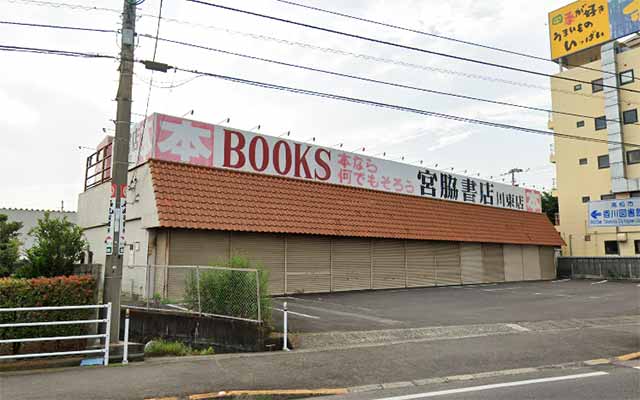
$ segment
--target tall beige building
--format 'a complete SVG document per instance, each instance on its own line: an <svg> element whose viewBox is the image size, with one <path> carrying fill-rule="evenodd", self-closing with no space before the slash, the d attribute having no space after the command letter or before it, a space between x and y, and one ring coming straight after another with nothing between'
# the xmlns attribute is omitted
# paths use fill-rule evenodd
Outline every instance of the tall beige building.
<svg viewBox="0 0 640 400"><path fill-rule="evenodd" d="M618 145L611 142L640 144L640 124L637 119L640 106L640 82L636 76L640 74L640 41L637 37L625 42L610 42L564 58L565 68L555 76L572 78L589 83L581 83L558 79L551 79L553 113L548 126L556 132L610 141L609 144L568 139L556 136L550 160L556 164L557 181L554 193L559 199L559 219L556 226L564 240L563 256L601 256L610 255L635 256L640 254L640 227L606 227L590 228L588 224L588 202L597 200L624 199L631 197L640 197L640 146ZM586 117L561 114L556 112L579 114Z"/></svg>

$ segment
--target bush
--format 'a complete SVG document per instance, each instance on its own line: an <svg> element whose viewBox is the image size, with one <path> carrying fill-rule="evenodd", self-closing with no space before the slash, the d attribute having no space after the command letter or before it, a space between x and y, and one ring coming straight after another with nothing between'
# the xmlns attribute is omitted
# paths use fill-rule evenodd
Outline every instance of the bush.
<svg viewBox="0 0 640 400"><path fill-rule="evenodd" d="M258 306L256 282L256 274L247 272L230 270L220 270L200 269L200 284L201 312L206 313L252 319L258 319ZM269 295L268 280L268 271L261 266L252 266L249 260L244 257L234 256L226 265L215 265L239 269L246 269L253 268L258 270L259 282L259 297L261 316L264 323L269 325L271 314L271 299ZM185 300L192 310L198 310L198 289L196 271L192 271L187 277Z"/></svg>
<svg viewBox="0 0 640 400"><path fill-rule="evenodd" d="M8 221L8 216L4 214L0 214L0 277L7 276L14 272L19 263L19 256L20 242L18 238L20 229L22 228L22 223L18 222L12 222Z"/></svg>
<svg viewBox="0 0 640 400"><path fill-rule="evenodd" d="M145 346L145 356L151 357L172 356L201 355L210 355L215 353L212 347L205 348L200 350L194 349L184 343L176 341L166 341L162 339L158 339L150 342Z"/></svg>
<svg viewBox="0 0 640 400"><path fill-rule="evenodd" d="M95 281L91 275L28 279L0 278L0 308L37 307L50 306L86 305L95 303ZM58 311L4 312L0 313L0 323L32 322L62 320L73 320L88 319L95 310L62 310ZM38 337L81 335L86 333L89 325L57 325L51 326L4 328L0 330L0 339ZM20 342L13 346L14 355L20 348Z"/></svg>

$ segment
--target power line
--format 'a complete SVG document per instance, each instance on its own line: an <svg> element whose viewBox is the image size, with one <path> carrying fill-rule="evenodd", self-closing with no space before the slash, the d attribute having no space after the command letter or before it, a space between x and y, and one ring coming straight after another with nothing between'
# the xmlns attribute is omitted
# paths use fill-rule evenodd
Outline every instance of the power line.
<svg viewBox="0 0 640 400"><path fill-rule="evenodd" d="M33 23L20 22L12 21L0 20L0 24L12 25L17 26L33 27L53 29L59 29L77 31L83 31L103 33L118 33L118 31L113 29L101 29L95 28L79 27L64 25L41 24Z"/></svg>
<svg viewBox="0 0 640 400"><path fill-rule="evenodd" d="M400 88L424 92L434 94L499 105L512 107L547 113L577 117L595 119L600 116L593 116L576 113L557 111L550 109L507 102L441 91L386 81L369 78L327 70L260 57L229 51L214 48L202 45L165 38L160 38L156 36L155 41L159 40L165 42L214 52L258 61L320 73L335 76ZM605 121L619 123L623 121L617 119L605 119ZM154 39L153 36L146 34L138 34L142 37ZM634 125L640 125L640 123L634 123Z"/></svg>
<svg viewBox="0 0 640 400"><path fill-rule="evenodd" d="M64 8L76 10L91 11L102 11L113 12L118 14L122 14L122 10L101 7L89 6L78 4L55 2L44 1L36 0L4 0L10 3L19 4L29 4L39 6L44 6L56 8Z"/></svg>
<svg viewBox="0 0 640 400"><path fill-rule="evenodd" d="M373 38L357 34L341 31L282 18L259 13L235 8L221 5L200 0L186 0L189 2L200 4L231 11L275 21L320 31L366 41L395 47L417 52L443 57L476 64L539 76L578 83L591 84L591 82L563 76L554 75L512 66L501 64L440 52L434 51ZM619 88L615 86L599 84L599 86L636 93L640 93L640 91L626 88Z"/></svg>
<svg viewBox="0 0 640 400"><path fill-rule="evenodd" d="M351 97L285 86L239 78L191 69L186 69L178 67L171 67L179 71L207 76L236 83L294 93L326 98L348 102L373 106L374 107L390 109L456 121L493 127L504 129L514 130L541 135L558 137L568 139L633 147L640 147L640 144L614 141L603 139L568 134L531 128L464 117L397 105L358 98Z"/></svg>
<svg viewBox="0 0 640 400"><path fill-rule="evenodd" d="M360 21L418 34L423 35L467 45L509 54L547 62L555 62L548 58L511 50L469 41L455 38L433 33L374 20L369 19L335 11L312 6L287 0L275 0L275 1L293 6L300 7L320 12ZM579 65L563 63L563 65L602 73L612 75L618 75L614 72L606 71ZM634 80L640 78L634 77Z"/></svg>
<svg viewBox="0 0 640 400"><path fill-rule="evenodd" d="M94 58L113 59L115 60L120 59L118 57L96 53L81 52L77 51L73 51L50 49L30 47L13 46L9 45L4 45L0 44L0 51L22 52L27 53L44 54L64 56L72 57L85 58Z"/></svg>

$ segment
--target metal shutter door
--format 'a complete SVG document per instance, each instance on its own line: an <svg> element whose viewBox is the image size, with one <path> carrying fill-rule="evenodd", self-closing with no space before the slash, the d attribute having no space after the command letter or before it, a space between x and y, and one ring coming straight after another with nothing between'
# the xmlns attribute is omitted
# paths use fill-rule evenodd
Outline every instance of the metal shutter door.
<svg viewBox="0 0 640 400"><path fill-rule="evenodd" d="M169 265L199 265L204 266L219 265L224 266L228 262L229 256L229 232L195 230L172 230L169 245Z"/></svg>
<svg viewBox="0 0 640 400"><path fill-rule="evenodd" d="M400 240L373 240L373 289L396 288L404 288L406 284L405 273L405 259L404 242Z"/></svg>
<svg viewBox="0 0 640 400"><path fill-rule="evenodd" d="M539 255L538 246L524 245L526 246L522 246L523 252L524 276L524 280L541 280L541 272Z"/></svg>
<svg viewBox="0 0 640 400"><path fill-rule="evenodd" d="M345 238L336 238L332 240L332 291L338 291L371 289L371 242L367 239Z"/></svg>
<svg viewBox="0 0 640 400"><path fill-rule="evenodd" d="M407 287L417 287L434 286L436 282L435 279L435 246L433 242L425 241L409 240L406 242L407 274Z"/></svg>
<svg viewBox="0 0 640 400"><path fill-rule="evenodd" d="M546 280L551 280L556 278L556 272L554 256L555 251L552 247L544 246L539 246L539 254L541 270L541 279Z"/></svg>
<svg viewBox="0 0 640 400"><path fill-rule="evenodd" d="M462 283L466 284L483 283L484 278L482 265L482 248L481 244L469 243L461 243L460 252L462 275Z"/></svg>
<svg viewBox="0 0 640 400"><path fill-rule="evenodd" d="M331 242L329 238L320 236L312 236L292 235L286 237L286 263L287 261L286 270L287 277L286 286L286 293L309 293L330 292L331 270Z"/></svg>
<svg viewBox="0 0 640 400"><path fill-rule="evenodd" d="M482 244L483 258L483 267L485 275L485 281L491 283L500 282L504 282L505 278L503 249L501 244Z"/></svg>
<svg viewBox="0 0 640 400"><path fill-rule="evenodd" d="M252 263L263 266L269 273L269 290L270 294L280 294L284 293L284 241L283 236L277 235L253 233L240 233L232 232L231 239L232 256L238 255L247 257Z"/></svg>
<svg viewBox="0 0 640 400"><path fill-rule="evenodd" d="M505 244L503 248L504 254L505 281L509 282L518 281L524 281L524 276L523 253L522 246L518 245L509 245Z"/></svg>
<svg viewBox="0 0 640 400"><path fill-rule="evenodd" d="M436 272L436 285L440 286L445 285L460 285L462 282L461 275L460 252L460 244L457 242L438 242L435 244Z"/></svg>

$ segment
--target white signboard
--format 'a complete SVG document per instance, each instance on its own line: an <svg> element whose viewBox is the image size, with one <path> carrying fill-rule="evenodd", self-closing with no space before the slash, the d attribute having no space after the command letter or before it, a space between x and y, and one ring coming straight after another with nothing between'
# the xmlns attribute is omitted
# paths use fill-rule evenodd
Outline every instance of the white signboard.
<svg viewBox="0 0 640 400"><path fill-rule="evenodd" d="M606 200L589 202L588 213L589 227L605 227L628 226L640 226L640 198L631 198L629 199Z"/></svg>
<svg viewBox="0 0 640 400"><path fill-rule="evenodd" d="M541 196L537 191L450 173L433 169L386 160L369 156L240 130L155 113L147 119L143 135L139 125L132 138L130 160L139 165L150 158L299 179L416 196L532 212L541 212Z"/></svg>

